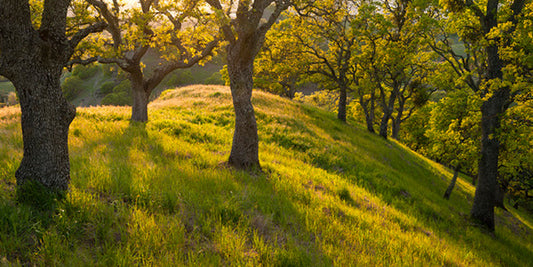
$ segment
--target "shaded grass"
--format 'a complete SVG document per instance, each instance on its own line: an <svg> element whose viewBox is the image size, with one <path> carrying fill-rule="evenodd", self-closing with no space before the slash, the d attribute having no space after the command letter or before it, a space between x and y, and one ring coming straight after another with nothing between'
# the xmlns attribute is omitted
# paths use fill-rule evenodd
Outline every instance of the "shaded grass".
<svg viewBox="0 0 533 267"><path fill-rule="evenodd" d="M145 125L128 123L130 108L114 107L79 108L69 136L72 180L70 193L51 216L44 216L32 207L14 203L14 173L22 156L22 142L18 112L15 108L1 109L0 116L2 137L0 146L0 262L16 264L57 265L275 265L279 266L332 265L500 265L525 266L533 262L531 238L531 220L528 215L514 210L509 214L499 211L496 236L485 235L467 221L474 189L462 177L449 202L441 197L451 176L449 171L409 150L400 144L369 134L360 126L341 123L330 113L256 91L254 99L260 135L260 158L265 174L252 175L227 169L224 163L229 155L234 124L229 89L221 86L192 86L166 92L150 106L150 122Z"/></svg>

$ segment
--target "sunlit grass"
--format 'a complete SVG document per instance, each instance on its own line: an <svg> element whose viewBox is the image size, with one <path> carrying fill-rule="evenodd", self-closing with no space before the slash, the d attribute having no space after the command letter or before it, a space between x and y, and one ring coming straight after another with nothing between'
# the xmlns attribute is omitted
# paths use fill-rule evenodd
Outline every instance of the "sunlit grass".
<svg viewBox="0 0 533 267"><path fill-rule="evenodd" d="M150 122L145 125L129 123L130 107L101 107L79 108L69 135L72 182L67 199L53 215L41 214L27 206L14 204L15 171L22 156L22 137L19 124L19 111L14 108L0 109L0 264L71 265L154 265L159 266L238 265L319 266L382 265L498 265L525 266L533 262L532 222L529 216L519 211L499 212L496 235L488 235L469 224L468 215L474 191L468 180L461 178L449 202L441 198L452 173L393 141L387 141L368 133L361 126L342 124L330 113L261 92L253 92L260 135L260 159L264 173L252 175L228 169L224 163L229 156L234 122L229 89L221 86L191 86L166 92L149 107Z"/></svg>

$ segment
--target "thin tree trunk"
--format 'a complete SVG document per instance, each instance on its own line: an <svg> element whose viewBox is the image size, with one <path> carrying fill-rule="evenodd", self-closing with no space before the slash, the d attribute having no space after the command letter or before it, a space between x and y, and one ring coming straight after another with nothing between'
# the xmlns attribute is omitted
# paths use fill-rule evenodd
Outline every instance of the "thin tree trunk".
<svg viewBox="0 0 533 267"><path fill-rule="evenodd" d="M249 169L260 168L258 156L258 138L257 127L254 110L251 100L253 84L253 61L252 64L239 65L237 64L228 64L228 71L230 78L230 84L236 118L235 123L235 129L231 151L228 163L238 169Z"/></svg>
<svg viewBox="0 0 533 267"><path fill-rule="evenodd" d="M398 98L399 102L398 105L397 114L395 118L393 118L392 123L392 138L394 138L396 140L400 140L399 136L400 132L403 113L404 107L404 102L401 97Z"/></svg>
<svg viewBox="0 0 533 267"><path fill-rule="evenodd" d="M366 122L367 130L372 133L376 133L375 132L373 125L374 123L373 119L374 119L371 115L366 112L365 113L365 118Z"/></svg>
<svg viewBox="0 0 533 267"><path fill-rule="evenodd" d="M370 98L367 103L364 99L364 95L362 93L359 97L359 102L362 108L365 115L366 126L368 131L372 133L375 133L374 126L374 94L372 93Z"/></svg>
<svg viewBox="0 0 533 267"><path fill-rule="evenodd" d="M454 169L454 174L447 189L446 190L443 197L448 200L449 200L451 194L453 189L454 189L459 173L460 169L460 164L459 165L458 163Z"/></svg>
<svg viewBox="0 0 533 267"><path fill-rule="evenodd" d="M344 86L340 86L340 90L338 108L338 116L337 114L338 119L344 122L346 122L346 116L347 96L347 88Z"/></svg>
<svg viewBox="0 0 533 267"><path fill-rule="evenodd" d="M375 111L375 94L374 90L376 89L372 89L370 101L369 120L368 122L367 120L367 127L371 133L375 133L374 129ZM370 126L369 124L370 122Z"/></svg>
<svg viewBox="0 0 533 267"><path fill-rule="evenodd" d="M380 136L386 139L388 135L388 123L392 115L392 113L394 109L394 103L396 99L396 90L393 90L390 95L388 103L384 104L388 101L382 99L383 105L383 115L381 120L380 129ZM387 96L381 96L385 98ZM384 93L382 89L382 94Z"/></svg>
<svg viewBox="0 0 533 267"><path fill-rule="evenodd" d="M401 120L400 114L398 114L398 116L392 119L392 138L396 140L399 140L399 136Z"/></svg>

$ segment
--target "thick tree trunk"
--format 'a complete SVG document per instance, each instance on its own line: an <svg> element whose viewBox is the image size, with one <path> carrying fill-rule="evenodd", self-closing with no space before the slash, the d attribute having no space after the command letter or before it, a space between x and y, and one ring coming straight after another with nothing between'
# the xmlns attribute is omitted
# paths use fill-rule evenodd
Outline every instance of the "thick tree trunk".
<svg viewBox="0 0 533 267"><path fill-rule="evenodd" d="M471 213L472 218L488 228L489 230L494 231L494 209L497 186L498 166L499 142L496 136L500 123L500 116L503 111L504 102L509 96L508 90L504 89L500 89L482 105L482 114L481 125L482 133L481 156L478 168L478 183L476 189L474 201Z"/></svg>
<svg viewBox="0 0 533 267"><path fill-rule="evenodd" d="M447 189L446 190L443 197L448 200L449 200L451 194L453 189L454 189L459 173L460 169L460 164L459 165L458 163L454 169L454 174Z"/></svg>
<svg viewBox="0 0 533 267"><path fill-rule="evenodd" d="M68 133L70 124L75 116L75 108L64 99L60 86L60 79L64 64L70 57L73 47L76 43L72 43L65 37L65 28L68 5L71 1L45 1L41 24L38 30L32 25L30 7L28 1L12 1L0 1L0 73L13 83L17 91L21 108L21 125L23 137L23 157L20 165L15 174L18 186L30 182L37 182L54 191L63 191L68 189L70 177L70 167L68 151Z"/></svg>
<svg viewBox="0 0 533 267"><path fill-rule="evenodd" d="M44 66L32 68L28 67L11 79L18 93L21 106L22 116L21 120L23 139L24 152L20 167L16 170L17 185L21 185L28 181L36 181L53 190L63 191L68 189L70 177L70 167L68 149L68 133L70 124L75 116L75 108L63 98L60 86L60 77L62 66L58 66L54 69Z"/></svg>
<svg viewBox="0 0 533 267"><path fill-rule="evenodd" d="M233 99L234 109L236 117L235 125L235 129L231 151L228 163L238 169L248 169L260 168L258 153L258 138L257 127L254 110L251 100L253 85L253 62L250 64L241 65L237 64L228 64L228 71L230 78L230 85ZM237 60L232 62L239 62Z"/></svg>
<svg viewBox="0 0 533 267"><path fill-rule="evenodd" d="M132 90L132 94L133 100L131 121L136 122L148 122L148 107L149 97L152 90L146 90L143 80L142 73L140 77L131 77ZM132 75L134 74L129 74Z"/></svg>
<svg viewBox="0 0 533 267"><path fill-rule="evenodd" d="M482 137L481 144L481 155L478 167L478 181L471 213L472 219L491 231L495 231L494 216L494 209L496 197L498 170L499 143L497 135L497 132L500 127L500 117L505 111L506 105L510 96L509 88L505 87L501 87L495 91L491 97L482 104L481 111L482 115L481 122ZM499 57L497 44L491 44L486 47L487 61L487 73L488 79L500 79L503 77L502 68L502 63ZM487 4L487 14L484 19L484 32L487 33L498 25L497 18L498 4L498 0L489 0Z"/></svg>
<svg viewBox="0 0 533 267"><path fill-rule="evenodd" d="M339 99L338 108L338 116L337 114L338 119L344 122L346 122L346 116L347 96L347 89L345 86L341 86L340 89Z"/></svg>

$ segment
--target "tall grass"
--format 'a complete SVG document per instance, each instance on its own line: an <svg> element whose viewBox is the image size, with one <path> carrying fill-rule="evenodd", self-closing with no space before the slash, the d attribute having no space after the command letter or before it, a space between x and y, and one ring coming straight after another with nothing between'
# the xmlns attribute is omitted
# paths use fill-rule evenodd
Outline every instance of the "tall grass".
<svg viewBox="0 0 533 267"><path fill-rule="evenodd" d="M8 265L144 265L170 266L183 265L317 266L384 265L497 265L526 266L533 262L532 221L528 215L515 210L508 212L498 211L496 235L485 234L468 222L468 213L475 189L461 177L449 202L441 197L452 174L448 170L422 157L393 141L387 141L368 133L361 126L341 123L330 113L261 92L254 92L260 139L260 159L264 172L252 175L230 169L224 164L230 152L234 120L229 89L221 86L191 86L165 92L149 106L150 123L145 124L129 124L130 108L118 107L79 108L69 135L72 181L68 195L51 216L29 206L15 203L15 171L22 156L22 141L19 111L14 108L0 109L0 255L0 263Z"/></svg>

